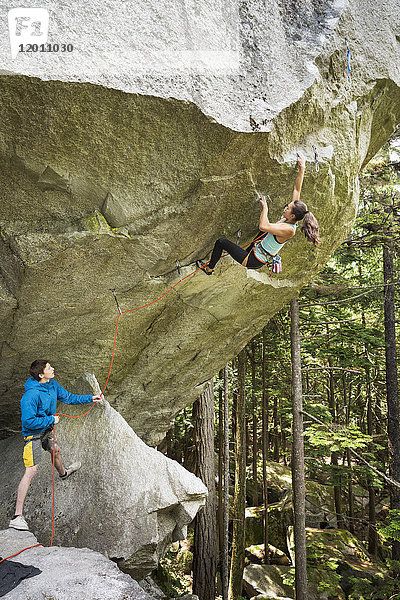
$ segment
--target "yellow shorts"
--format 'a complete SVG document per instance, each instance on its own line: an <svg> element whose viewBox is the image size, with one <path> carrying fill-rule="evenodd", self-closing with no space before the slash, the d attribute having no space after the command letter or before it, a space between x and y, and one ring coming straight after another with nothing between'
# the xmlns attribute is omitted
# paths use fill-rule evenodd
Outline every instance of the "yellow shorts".
<svg viewBox="0 0 400 600"><path fill-rule="evenodd" d="M25 467L31 467L40 463L42 452L42 448L47 451L52 452L53 450L53 429L49 429L39 434L24 437L23 459Z"/></svg>

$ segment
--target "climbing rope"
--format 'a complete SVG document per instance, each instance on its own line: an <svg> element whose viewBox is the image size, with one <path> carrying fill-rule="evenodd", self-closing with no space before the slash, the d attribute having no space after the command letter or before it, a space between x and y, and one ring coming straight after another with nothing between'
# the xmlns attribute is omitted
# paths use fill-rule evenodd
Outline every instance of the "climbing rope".
<svg viewBox="0 0 400 600"><path fill-rule="evenodd" d="M112 369L115 353L119 322L121 315L136 311L147 307L158 302L185 280L194 275L202 267L198 267L194 271L183 277L163 294L154 300L148 303L128 310L122 311L118 302L115 290L111 290L114 296L117 306L119 312L116 323L113 346L110 364L105 384L100 394L103 396L108 384ZM56 424L53 425L53 454L52 459L53 481L52 508L52 522L50 548L53 546L55 513L55 447L56 449L55 438ZM55 416L61 416L73 419L78 419L85 416L91 412L95 406L96 403L92 403L94 404L85 412L79 415L74 416L63 413L56 413ZM0 560L0 563L20 554L26 550L40 546L44 546L41 542L32 546L27 547L14 554L6 557Z"/></svg>
<svg viewBox="0 0 400 600"><path fill-rule="evenodd" d="M203 264L187 275L182 278L181 267L178 260L176 262L178 273L180 279L163 294L154 300L143 305L122 311L119 304L115 289L110 290L114 296L118 311L118 315L115 329L113 346L110 365L105 383L100 395L103 396L108 384L112 369L115 353L120 316L126 314L146 308L156 303L166 296L172 291L181 283L192 276L198 271L203 269L209 262ZM52 522L50 547L53 546L55 514L55 451L56 447L55 440L56 425L54 422L53 431L53 454L52 459L53 481L52 508ZM74 416L63 413L56 413L55 416L61 416L73 419L78 419L87 415L92 411L96 403L93 403L89 410L79 415ZM21 553L29 549L44 545L41 542L23 549L18 552L0 560L0 563ZM238 232L238 241L240 237L241 229ZM259 233L253 241L254 242L260 235ZM227 253L222 256L227 256Z"/></svg>

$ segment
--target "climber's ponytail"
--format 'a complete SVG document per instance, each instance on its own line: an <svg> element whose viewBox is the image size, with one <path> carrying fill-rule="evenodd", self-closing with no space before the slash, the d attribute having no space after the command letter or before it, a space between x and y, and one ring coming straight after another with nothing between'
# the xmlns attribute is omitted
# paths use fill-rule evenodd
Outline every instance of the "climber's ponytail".
<svg viewBox="0 0 400 600"><path fill-rule="evenodd" d="M319 226L317 220L313 214L308 210L306 204L300 200L296 200L293 205L292 212L295 216L297 221L303 220L301 228L307 240L313 243L314 246L317 246L321 241L319 237Z"/></svg>
<svg viewBox="0 0 400 600"><path fill-rule="evenodd" d="M317 220L311 211L307 211L304 217L303 222L301 226L301 230L304 234L307 240L313 243L314 246L317 246L321 241L319 237L319 225Z"/></svg>

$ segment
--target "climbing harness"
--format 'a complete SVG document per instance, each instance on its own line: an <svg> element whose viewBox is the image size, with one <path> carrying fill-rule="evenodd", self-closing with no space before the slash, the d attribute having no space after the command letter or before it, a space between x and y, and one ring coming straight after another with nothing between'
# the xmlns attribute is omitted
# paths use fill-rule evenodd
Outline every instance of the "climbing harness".
<svg viewBox="0 0 400 600"><path fill-rule="evenodd" d="M314 152L315 170L317 172L319 172L319 161L317 149L315 145L312 146Z"/></svg>
<svg viewBox="0 0 400 600"><path fill-rule="evenodd" d="M270 277L272 277L273 267L273 261L274 257L270 254L262 247L261 242L267 234L267 232L262 232L257 235L253 240L250 245L252 246L250 250L241 264L246 267L250 256L253 252L254 257L260 262L268 266L269 272ZM255 249L256 245L259 251L264 258L265 256L265 260L261 260L260 258L255 255Z"/></svg>

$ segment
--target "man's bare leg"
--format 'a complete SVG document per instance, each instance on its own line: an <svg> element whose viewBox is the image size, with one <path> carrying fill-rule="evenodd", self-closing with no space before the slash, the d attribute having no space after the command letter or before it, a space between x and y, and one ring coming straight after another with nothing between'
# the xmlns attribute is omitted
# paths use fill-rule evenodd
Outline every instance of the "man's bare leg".
<svg viewBox="0 0 400 600"><path fill-rule="evenodd" d="M31 467L27 467L18 487L16 506L15 515L23 515L23 508L27 493L30 486L31 482L37 471L38 465L35 465Z"/></svg>
<svg viewBox="0 0 400 600"><path fill-rule="evenodd" d="M64 467L62 459L60 450L58 446L56 446L54 461L55 466L61 478L65 479L76 471L81 468L81 462L77 461L73 463L66 468ZM51 460L53 460L53 453L51 448L50 452L51 456Z"/></svg>
<svg viewBox="0 0 400 600"><path fill-rule="evenodd" d="M60 476L64 476L66 474L66 470L63 464L60 448L57 445L55 451L54 463L55 467L58 472ZM50 451L51 459L53 462L53 452L52 450Z"/></svg>

